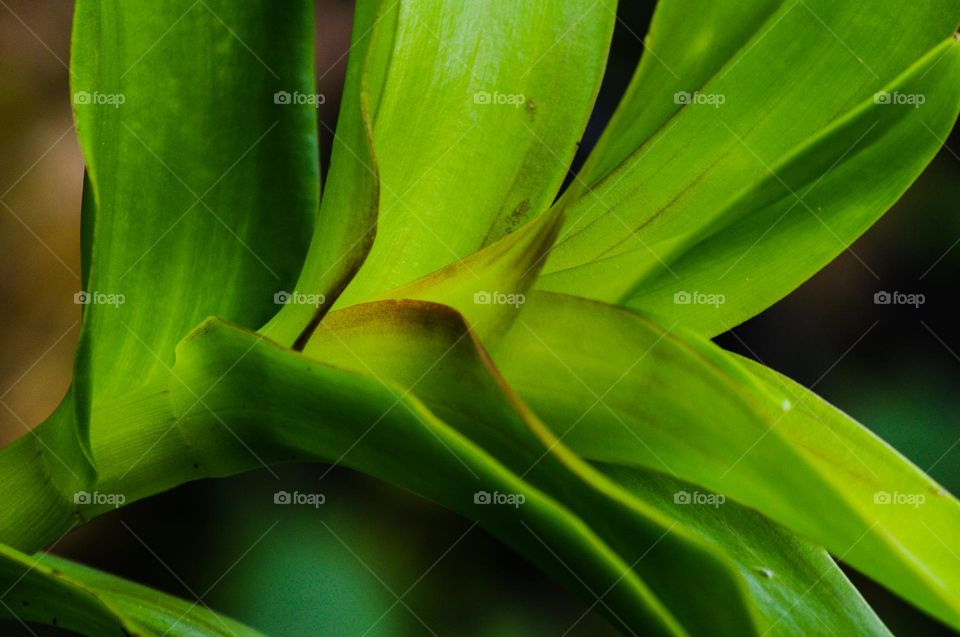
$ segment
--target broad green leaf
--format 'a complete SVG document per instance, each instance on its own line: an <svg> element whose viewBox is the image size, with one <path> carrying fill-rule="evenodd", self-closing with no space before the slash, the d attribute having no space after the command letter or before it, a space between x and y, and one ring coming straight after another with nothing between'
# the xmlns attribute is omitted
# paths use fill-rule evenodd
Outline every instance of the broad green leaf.
<svg viewBox="0 0 960 637"><path fill-rule="evenodd" d="M92 636L187 637L214 635L237 637L262 637L261 633L215 613L202 605L188 602L134 583L103 573L45 553L30 556L0 544L0 621L45 624Z"/></svg>
<svg viewBox="0 0 960 637"><path fill-rule="evenodd" d="M603 600L629 626L649 626L651 634L686 635L640 581L630 574L630 566L577 517L559 503L509 470L506 466L438 418L402 386L322 364L216 320L208 321L178 346L175 378L143 389L108 412L96 415L122 423L116 428L94 428L94 445L104 470L98 489L124 494L129 502L191 479L214 475L228 475L280 460L314 460L352 467L427 497L478 522L529 559L585 595L606 593ZM521 507L485 504L475 496L481 492L521 495L525 500ZM94 503L83 509L87 517L103 512L104 506Z"/></svg>
<svg viewBox="0 0 960 637"><path fill-rule="evenodd" d="M540 488L576 517L577 524L589 527L618 557L624 566L614 579L603 581L589 574L583 575L594 594L611 589L614 595L630 581L642 582L651 588L652 600L638 599L632 603L651 607L645 611L653 618L663 614L659 622L644 621L647 630L670 633L671 624L677 622L677 634L698 634L710 625L717 634L738 634L754 622L748 608L738 599L737 582L723 562L670 526L670 521L629 500L594 471L570 454L502 384L460 315L446 307L428 303L401 301L358 305L329 315L304 350L305 355L400 385L404 391L415 396L448 425L493 456L528 485L521 493ZM689 570L718 585L711 597L690 597L676 578L670 577L670 568ZM548 531L533 530L533 536L557 554L561 563L584 560ZM604 609L616 624L623 610L613 595ZM728 617L730 624L716 623L719 615Z"/></svg>
<svg viewBox="0 0 960 637"><path fill-rule="evenodd" d="M960 102L960 44L952 38L930 52L884 93L890 95L923 95L924 105L874 103L873 98L786 158L765 182L749 189L726 210L727 221L691 239L671 262L669 273L658 267L655 274L635 287L626 305L673 318L708 335L720 333L773 304L823 267L893 205L934 156L956 120ZM695 291L724 295L719 307L706 303L676 303L676 295ZM871 272L868 262L861 265Z"/></svg>
<svg viewBox="0 0 960 637"><path fill-rule="evenodd" d="M385 302L356 306L328 315L303 352L333 364L399 383L451 426L497 458L528 483L552 495L598 533L631 567L690 634L746 634L755 625L757 633L810 634L808 630L825 624L845 633L855 629L860 634L887 634L884 628L826 555L734 505L706 515L672 501L681 483L634 470L620 472L629 483L627 492L577 458L506 387L459 315L445 307L415 302ZM829 584L803 605L802 599L816 580L828 578ZM711 596L689 596L689 588L710 588ZM772 565L781 571L776 582L767 581ZM746 554L742 546L756 545L757 552ZM672 488L669 502L661 501L666 488ZM794 614L786 624L778 625L782 615ZM618 609L606 608L616 619Z"/></svg>
<svg viewBox="0 0 960 637"><path fill-rule="evenodd" d="M493 354L506 379L571 449L592 461L658 470L723 494L822 544L832 553L946 623L960 627L960 565L946 543L960 530L960 506L956 500L893 450L808 392L784 392L779 385L754 376L731 356L705 340L672 326L665 328L627 310L559 295L536 295Z"/></svg>
<svg viewBox="0 0 960 637"><path fill-rule="evenodd" d="M697 91L760 31L773 13L785 5L784 0L750 0L738 2L717 2L713 0L659 0L653 18L643 42L644 51L633 77L617 109L608 122L601 137L578 176L585 183L591 186L614 169L660 129L685 104L673 98L679 92L692 93Z"/></svg>
<svg viewBox="0 0 960 637"><path fill-rule="evenodd" d="M738 615L748 585L765 621L786 611L778 600L799 598L793 588L799 581L807 588L820 581L831 585L801 597L790 620L774 627L771 634L800 634L817 613L831 627L861 626L856 634L882 634L882 628L815 550L789 552L789 545L767 537L765 545L798 562L799 575L771 558L759 558L763 568L778 570L774 579L729 546L735 536L753 543L750 530L724 509L724 523L698 522L695 511L653 510L642 488L628 484L644 501L633 500L567 452L489 371L461 321L423 324L431 341L409 368L397 360L423 341L386 338L375 330L371 342L387 349L376 364L381 373L393 368L407 380L442 352L458 365L442 364L444 376L426 375L411 388L381 378L369 368L361 376L316 362L213 319L191 334L177 349L177 363L170 374L94 411L93 446L102 469L97 491L125 496L127 503L199 477L228 475L278 461L313 460L348 465L419 493L474 519L550 573L590 599L615 622L661 634L687 634L683 628L719 617L712 631L739 634L755 622ZM314 338L325 339L324 355L342 356L350 350L334 350L335 333L361 344L341 330L327 334L327 327L340 321L362 327L356 312L378 315L377 309L410 304L391 302L361 306L330 315ZM672 604L686 610L680 623L645 585L631 574L631 566L643 571ZM436 410L498 452L496 457L439 419L410 390L426 394ZM479 492L524 495L522 507L476 504ZM722 584L714 595L693 599L686 593L691 577ZM76 507L84 520L104 512L112 506L96 500ZM548 448L540 470L521 476L504 463L531 465ZM847 616L834 616L820 592L847 606ZM474 424L463 402L481 401ZM397 322L389 311L378 314L385 322ZM547 492L564 494L562 503ZM37 542L54 540L61 531Z"/></svg>
<svg viewBox="0 0 960 637"><path fill-rule="evenodd" d="M656 634L809 634L823 627L839 634L884 634L884 629L823 551L736 504L714 511L679 507L669 500L686 481L725 494L812 539L954 627L960 626L960 568L931 538L948 538L960 528L958 503L902 458L807 391L691 336L607 306L547 295L501 308L476 294L526 294L568 210L571 218L544 285L639 306L711 332L743 319L788 291L856 236L908 186L956 117L960 56L952 39L928 51L956 25L957 0L939 0L905 8L886 0L869 9L817 0L706 8L687 28L678 3L664 2L653 27L674 43L663 49L681 74L642 64L618 117L564 201L518 232L512 231L550 206L565 174L597 89L614 16L613 2L361 2L328 190L298 284L317 196L311 4L160 1L148 9L81 0L77 8L73 87L88 177L84 201L83 280L88 295L74 392L36 435L2 451L0 463L18 493L0 524L0 540L31 551L105 508L72 499L89 486L133 500L189 480L295 459L342 463L410 489L470 517L591 600L617 625ZM166 631L174 618L166 601L140 616L148 592L81 569L68 585L54 570L29 572L23 583L47 603L66 602L70 621L93 633L145 621L137 632ZM719 274L704 265L729 269L731 304L713 312L673 305L677 277L701 293ZM308 353L303 357L251 332L279 309L285 294L323 295L317 305L288 304L263 334ZM725 100L720 108L663 101L687 82ZM495 357L550 428L522 404L492 366L474 332L496 346ZM387 301L324 314L360 267L341 305L380 297L446 302L460 312L420 302ZM922 108L872 103L878 88L925 99ZM523 507L487 506L474 495L483 491L524 496ZM779 266L788 236L803 256L791 270ZM3 549L0 575L30 557ZM825 245L820 208L829 208L835 246ZM211 313L239 324L210 320L179 342L189 328ZM911 154L898 165L884 165L909 142ZM77 582L102 577L103 596ZM706 21L734 21L722 37ZM713 595L690 596L691 581ZM921 124L932 139L916 145ZM101 471L95 484L89 446ZM758 265L774 270L758 284ZM844 449L823 443L829 431ZM675 267L664 283L663 259Z"/></svg>
<svg viewBox="0 0 960 637"><path fill-rule="evenodd" d="M368 50L382 57L390 48L375 41L387 37L391 9L388 4L375 1L356 2L352 36L345 82L331 156L331 164L307 257L294 290L284 290L283 308L261 332L278 342L303 347L297 340L304 334L308 335L344 289L363 262L373 243L376 231L379 196L378 170L372 147L371 111L378 102L383 78L376 59L368 60Z"/></svg>
<svg viewBox="0 0 960 637"><path fill-rule="evenodd" d="M376 296L376 300L396 299L425 301L445 305L455 309L467 320L473 332L486 343L492 343L508 330L536 281L564 219L562 207L555 207L509 235L461 260L398 288Z"/></svg>
<svg viewBox="0 0 960 637"><path fill-rule="evenodd" d="M313 109L275 103L274 93L280 90L302 91L312 84L300 71L312 64L311 4L304 2L280 13L263 3L232 6L228 3L157 2L144 9L117 2L97 3L81 0L76 8L73 47L73 97L87 169L83 200L82 245L85 312L73 390L54 415L38 428L3 451L4 483L11 485L5 509L19 513L0 520L0 541L21 548L37 548L56 529L62 531L82 520L73 497L93 484L94 472L88 440L91 404L165 372L173 360L173 347L187 330L212 312L257 326L273 313L272 291L294 275L302 259L302 235L309 225L317 184ZM185 50L202 63L184 69L179 62ZM275 214L276 205L287 207L283 215Z"/></svg>
<svg viewBox="0 0 960 637"><path fill-rule="evenodd" d="M600 85L615 16L615 0L525 0L507 3L491 0L469 2L399 0L375 28L390 34L372 40L389 51L371 71L385 80L374 108L374 151L380 170L380 199L377 239L358 276L344 293L343 305L367 300L459 260L504 236L550 205L565 176Z"/></svg>
<svg viewBox="0 0 960 637"><path fill-rule="evenodd" d="M41 425L31 430L0 451L0 483L2 487L2 505L0 509L0 545L5 544L20 549L36 550L42 543L40 539L50 533L58 534L79 524L75 502L75 495L89 489L94 482L96 474L91 458L87 432L79 427L72 388L53 414Z"/></svg>
<svg viewBox="0 0 960 637"><path fill-rule="evenodd" d="M701 56L705 69L689 61L686 49L666 49L679 68L696 68L680 79L695 82L676 97L669 92L679 85L642 69L607 144L602 144L592 165L601 167L624 152L619 140L634 140L628 117L636 113L640 127L656 132L569 207L570 220L548 262L541 287L676 315L692 326L720 331L776 301L852 242L902 193L941 144L938 138L956 119L958 73L950 44L939 44L955 32L960 6L955 0L908 4L887 0L869 5L818 0L814 2L783 2L764 20L769 3L751 3L722 47ZM672 16L688 9L668 3L661 8L662 24L674 25L660 36L702 47L704 28ZM673 292L728 294L731 303L710 315L673 306ZM911 105L872 103L886 89L895 101L912 101ZM641 114L633 101L641 96L655 102ZM696 93L679 111L675 102ZM914 109L920 93L926 103Z"/></svg>
<svg viewBox="0 0 960 637"><path fill-rule="evenodd" d="M831 477L834 484L842 487L857 508L867 511L868 520L877 522L891 551L901 551L912 559L914 569L925 579L939 578L949 602L955 604L960 588L960 559L954 546L960 530L960 506L954 496L938 484L891 446L847 415L798 383L759 363L739 356L732 357L768 388L786 397L794 407L782 423L775 425L794 446L809 450L808 456L819 471ZM908 595L889 582L883 582L909 599ZM880 578L862 565L853 564L866 573ZM917 586L911 581L916 577L908 577L907 585Z"/></svg>
<svg viewBox="0 0 960 637"><path fill-rule="evenodd" d="M825 550L798 537L758 513L729 500L720 501L716 494L699 492L697 487L656 471L601 464L597 468L615 480L636 497L674 517L690 531L716 545L735 563L761 616L765 635L890 635L888 631Z"/></svg>
<svg viewBox="0 0 960 637"><path fill-rule="evenodd" d="M86 304L76 371L76 393L82 411L106 397L163 374L172 363L175 344L202 319L214 314L257 328L278 310L273 294L291 288L304 257L317 202L318 181L315 107L302 101L313 96L313 3L301 0L285 3L283 7L261 0L247 2L162 0L144 5L130 2L79 0L75 12L72 64L72 89L78 130L92 191L85 199Z"/></svg>

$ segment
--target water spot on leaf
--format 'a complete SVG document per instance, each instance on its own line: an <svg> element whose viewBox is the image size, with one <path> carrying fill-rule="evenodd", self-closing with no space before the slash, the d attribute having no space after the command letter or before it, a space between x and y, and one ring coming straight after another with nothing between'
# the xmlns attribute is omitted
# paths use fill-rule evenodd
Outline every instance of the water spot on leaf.
<svg viewBox="0 0 960 637"><path fill-rule="evenodd" d="M531 121L534 121L536 117L537 107L535 100L531 99L527 99L524 105L524 108L529 117Z"/></svg>
<svg viewBox="0 0 960 637"><path fill-rule="evenodd" d="M768 579L772 579L774 575L773 571L766 567L758 566L754 567L754 571L760 575Z"/></svg>

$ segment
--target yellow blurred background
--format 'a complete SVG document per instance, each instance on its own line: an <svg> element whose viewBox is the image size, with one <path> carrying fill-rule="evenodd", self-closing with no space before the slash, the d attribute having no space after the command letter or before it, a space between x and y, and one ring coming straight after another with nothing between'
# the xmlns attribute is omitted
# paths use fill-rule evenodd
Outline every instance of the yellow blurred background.
<svg viewBox="0 0 960 637"><path fill-rule="evenodd" d="M72 1L32 2L28 0L3 0L0 4L0 228L0 406L0 445L24 433L26 427L38 425L58 404L69 384L73 351L79 332L80 306L74 304L72 295L80 289L79 218L83 163L73 128L68 83L69 42Z"/></svg>

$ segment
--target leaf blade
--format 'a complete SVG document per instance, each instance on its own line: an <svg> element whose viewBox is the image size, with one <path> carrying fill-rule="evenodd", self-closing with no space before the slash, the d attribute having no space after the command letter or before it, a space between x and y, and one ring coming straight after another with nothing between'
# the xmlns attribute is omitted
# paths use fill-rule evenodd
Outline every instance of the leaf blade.
<svg viewBox="0 0 960 637"><path fill-rule="evenodd" d="M527 305L514 330L499 345L494 357L509 382L548 423L578 422L563 433L568 445L589 460L662 471L725 495L822 544L833 553L929 613L954 626L960 625L960 589L954 557L940 544L932 545L926 525L941 537L951 537L960 526L960 503L885 445L808 392L796 392L819 406L824 423L805 414L781 388L756 376L716 346L673 325L667 330L646 318L622 309L569 297L543 294ZM874 493L895 490L898 483L938 496L911 516L898 516L874 502ZM851 479L849 457L842 466L830 431L845 431L861 452L859 460L885 479L874 484L867 475ZM583 401L600 399L607 411L583 413ZM569 327L578 322L591 324L590 337Z"/></svg>
<svg viewBox="0 0 960 637"><path fill-rule="evenodd" d="M424 3L399 2L396 6L396 20L388 24L394 37L381 39L391 50L383 75L385 82L374 112L374 148L380 164L381 195L378 239L359 274L345 293L343 305L367 300L459 260L498 239L548 207L561 184L599 87L614 19L612 0L506 4L494 2L458 3L434 0ZM563 70L568 65L579 69L575 79Z"/></svg>
<svg viewBox="0 0 960 637"><path fill-rule="evenodd" d="M388 48L379 41L387 37L394 4L371 1L356 3L352 37L340 110L331 154L330 168L308 252L294 290L283 292L286 302L261 332L278 342L302 348L302 343L325 313L331 308L365 260L373 244L376 233L380 196L379 169L373 148L372 113L378 105L384 79L380 59ZM314 304L300 302L300 297L311 294Z"/></svg>
<svg viewBox="0 0 960 637"><path fill-rule="evenodd" d="M642 64L622 112L628 115L643 111L657 115L643 126L655 133L588 192L568 202L571 218L546 267L541 289L585 296L682 319L688 326L715 334L760 311L783 296L846 247L904 191L942 143L930 132L947 130L956 118L959 96L951 53L944 68L937 63L956 27L960 5L947 1L907 7L891 2L870 8L815 2L780 3L761 25L755 17L765 15L772 3L752 2L743 19L755 32L746 40L732 37L730 49L719 51L724 66L701 54L703 69L692 71L684 94L718 99L677 105L671 91L679 86L675 77L649 74L654 63ZM872 105L880 124L905 122L884 141L884 125L870 132L872 121L863 121L858 131L836 125L885 88L903 94L924 93L927 102L918 114L889 105ZM668 62L676 53L678 68L687 68L699 39L689 38L681 4L661 4L661 22L674 25L670 35L685 44L667 47ZM731 303L706 317L703 308L677 307L667 289L682 290L727 294ZM810 152L806 168L788 164L798 149L822 140L827 131L841 132L829 157ZM774 188L796 205L791 223L777 226L788 204L766 207L755 199ZM625 118L612 123L612 156L620 157L632 123ZM827 179L808 205L799 195L837 165L846 170L843 179ZM694 22L690 33L709 38L715 27ZM791 238L790 229L803 237L795 253L784 250ZM861 140L873 145L872 154L851 151ZM630 102L649 95L655 104L649 108ZM798 173L815 168L818 173L797 184ZM601 145L595 165L605 166L606 145ZM754 198L755 209L742 207L744 195ZM779 279L768 274L781 268L790 274ZM758 254L741 262L737 257L753 249ZM872 181L873 169L881 169L885 178ZM816 259L794 258L815 249ZM704 86L698 84L704 68L708 77Z"/></svg>
<svg viewBox="0 0 960 637"><path fill-rule="evenodd" d="M0 544L0 581L5 591L0 602L0 619L51 625L89 635L193 636L198 634L243 637L264 637L261 633L198 605L98 571L46 553L30 556Z"/></svg>
<svg viewBox="0 0 960 637"><path fill-rule="evenodd" d="M56 410L43 423L0 450L0 480L4 485L4 503L5 515L0 515L0 545L9 545L16 549L31 551L39 549L47 535L61 533L79 523L75 502L75 494L89 489L96 479L96 475L88 432L80 426L72 387Z"/></svg>
<svg viewBox="0 0 960 637"><path fill-rule="evenodd" d="M275 313L273 293L290 285L301 264L316 207L318 182L314 108L306 104L283 104L282 93L313 94L313 55L312 4L299 1L278 12L268 3L189 2L164 0L146 10L121 2L79 2L75 13L72 64L77 126L91 187L83 217L95 217L85 239L87 300L76 371L78 401L86 409L102 397L128 388L127 371L136 368L142 381L164 374L173 361L173 348L180 338L206 316L220 315L257 328ZM193 63L183 64L183 51L191 52Z"/></svg>
<svg viewBox="0 0 960 637"><path fill-rule="evenodd" d="M770 527L734 506L712 516L698 516L696 510L661 501L664 489L679 484L644 472L601 467L599 472L583 463L520 402L485 358L485 352L469 337L464 319L448 308L424 303L401 301L354 306L329 315L305 350L306 355L367 374L395 381L416 395L443 420L497 458L531 485L544 490L582 519L627 562L690 634L728 634L763 633L792 609L797 612L785 634L805 634L804 629L827 622L842 632L857 630L863 634L887 634L886 630L826 555L801 542L791 542L787 533L765 534L754 529ZM778 582L767 582L744 564L743 550L734 544L757 539L757 547L782 570ZM829 578L831 591L822 590L802 606L798 602L814 583ZM712 592L709 600L690 600L689 589L700 587L699 581L710 582ZM804 565L788 564L784 554ZM620 608L606 608L616 618ZM753 583L752 595L747 591L747 581ZM732 527L746 534L738 537Z"/></svg>

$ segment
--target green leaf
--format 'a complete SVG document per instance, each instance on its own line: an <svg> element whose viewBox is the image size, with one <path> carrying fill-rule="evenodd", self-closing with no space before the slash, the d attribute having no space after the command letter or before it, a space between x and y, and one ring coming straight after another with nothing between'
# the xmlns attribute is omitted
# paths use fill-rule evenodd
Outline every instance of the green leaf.
<svg viewBox="0 0 960 637"><path fill-rule="evenodd" d="M6 449L1 470L11 489L10 509L21 513L0 519L0 542L33 550L52 534L82 521L73 497L94 484L95 474L89 439L91 405L168 373L174 346L185 332L209 314L218 314L257 327L277 309L272 296L299 268L317 194L315 115L311 107L275 104L274 93L281 90L312 92L312 53L312 4L303 1L279 13L265 3L191 3L165 0L140 9L125 3L79 1L76 9L72 59L72 90L81 145L87 163L82 218L84 317L72 392L44 424ZM180 61L185 50L198 62L184 69Z"/></svg>
<svg viewBox="0 0 960 637"><path fill-rule="evenodd" d="M313 3L302 0L287 3L279 10L272 2L161 0L143 6L116 0L80 0L76 6L72 58L72 85L78 130L92 192L85 197L84 217L87 295L75 378L80 411L131 386L131 370L136 370L135 383L165 375L176 343L202 319L214 314L257 328L278 310L273 294L291 287L302 264L317 203L318 181L315 108L309 104L284 103L284 93L313 97Z"/></svg>
<svg viewBox="0 0 960 637"><path fill-rule="evenodd" d="M712 0L659 0L643 44L645 52L642 56L629 86L578 176L585 183L592 186L630 156L648 140L683 107L673 97L679 91L693 92L703 86L729 62L732 56L745 47L764 25L773 13L784 6L783 0L751 0L740 2L716 2Z"/></svg>
<svg viewBox="0 0 960 637"><path fill-rule="evenodd" d="M533 488L542 489L599 535L629 566L689 634L745 634L755 625L757 635L777 626L784 615L793 614L787 623L778 627L777 634L810 634L802 629L828 624L843 633L855 630L860 634L887 634L880 623L825 553L797 540L735 505L706 514L673 503L679 482L659 478L650 472L622 471L615 477L628 481L628 492L581 461L528 410L504 383L466 327L464 319L446 307L416 302L386 302L356 306L328 315L303 352L332 364L400 384L452 427L499 460ZM828 584L804 604L802 599L819 579ZM564 557L568 551L545 536L542 540ZM711 588L710 596L689 596L690 588ZM771 565L779 571L777 582L766 581ZM603 609L616 620L622 608L615 606ZM664 490L672 488L668 502L663 501Z"/></svg>
<svg viewBox="0 0 960 637"><path fill-rule="evenodd" d="M46 553L30 556L0 544L0 587L4 591L0 598L0 619L29 623L46 624L88 635L127 637L134 635L142 637L216 635L236 637L262 637L261 633L215 613L207 608L95 570Z"/></svg>
<svg viewBox="0 0 960 637"><path fill-rule="evenodd" d="M278 460L315 460L351 467L410 490L476 520L494 534L575 589L608 592L603 601L629 626L648 626L658 634L683 634L641 582L629 573L629 566L578 518L551 497L514 474L504 464L445 423L401 385L316 362L213 319L191 335L177 349L176 379L154 387L101 417L120 418L120 422L139 421L123 430L104 430L104 438L94 438L105 468L99 488L107 492L122 490L130 501L189 479L212 475L226 475ZM482 491L521 495L525 500L522 507L478 504L476 494ZM174 432L157 439L174 421ZM186 449L178 439L182 435L191 440ZM100 512L93 506L85 514Z"/></svg>
<svg viewBox="0 0 960 637"><path fill-rule="evenodd" d="M75 495L90 488L96 477L86 430L79 428L72 388L53 414L41 425L33 429L0 451L0 482L3 486L3 509L0 515L0 545L6 544L19 549L35 550L43 543L39 538L51 533L56 535L81 523L75 506Z"/></svg>
<svg viewBox="0 0 960 637"><path fill-rule="evenodd" d="M655 471L600 464L597 468L615 480L637 498L673 517L689 531L715 544L735 564L740 576L748 585L750 594L760 615L765 635L890 635L888 631L826 551L796 536L767 518L732 501L720 501L716 494L698 492L696 485L680 482L668 475Z"/></svg>
<svg viewBox="0 0 960 637"><path fill-rule="evenodd" d="M726 6L661 4L652 32L667 38L660 67L645 58L619 112L576 183L552 209L598 87L614 17L614 0L527 3L361 2L327 194L314 227L318 185L312 59L312 2L279 7L260 2L161 0L146 10L113 0L78 0L73 56L73 87L87 175L83 207L83 280L87 295L74 390L43 427L0 453L0 478L15 492L0 522L0 541L32 551L109 506L76 497L89 487L133 501L183 482L297 459L343 464L409 489L470 517L590 600L619 627L654 634L885 634L885 630L822 549L791 534L805 535L950 625L960 628L960 570L946 541L960 529L960 504L880 441L802 388L693 336L622 310L567 297L539 296L519 311L565 216L570 217L542 284L644 308L713 333L770 305L864 230L918 175L956 117L960 54L946 27L956 27L959 0L935 0L915 6L883 0L869 7L819 0ZM154 593L49 557L32 558L0 545L0 578L28 602L29 617L83 630L167 634L182 608L202 633L231 625ZM674 500L685 488L704 488L737 501L708 510ZM677 279L694 291L731 297L717 308L676 305ZM324 297L313 306L292 302L257 335L289 290ZM550 426L541 422L493 367L476 334L492 345L507 378ZM874 104L873 93L882 87L925 104ZM687 89L711 101L680 107L673 94ZM417 298L364 304L326 315L333 302ZM481 492L513 496L515 508L485 503ZM180 342L180 335L210 313L240 324L209 319ZM514 295L516 303L483 302L483 293Z"/></svg>
<svg viewBox="0 0 960 637"><path fill-rule="evenodd" d="M555 207L515 232L457 262L398 288L376 296L376 300L396 299L425 301L445 305L455 309L466 319L472 331L485 343L492 343L506 332L519 313L527 295L535 283L564 219L562 207Z"/></svg>
<svg viewBox="0 0 960 637"><path fill-rule="evenodd" d="M442 305L401 301L358 305L330 315L304 349L305 355L395 384L424 403L438 418L496 459L521 480L521 494L540 489L567 512L570 530L585 526L598 546L587 551L560 540L556 530L539 525L525 504L517 508L521 524L529 524L526 532L556 555L552 571L569 564L583 564L569 567L575 578L582 578L593 598L608 590L608 599L597 604L599 610L630 629L652 631L658 634L695 634L696 621L710 621L716 632L726 635L729 628L712 622L718 613L708 608L714 604L725 611L735 632L753 623L749 610L737 599L736 583L718 559L672 531L668 521L647 514L641 503L618 501L619 493L606 491L599 475L567 452L504 386L477 345L462 317ZM726 582L709 598L692 598L683 591L663 584L666 563L681 569L684 564L712 582ZM604 574L603 560L605 552L612 552L617 567ZM632 607L646 615L638 626L626 611ZM649 586L650 594L633 596L626 594L632 586L642 590ZM481 484L480 491L496 493L496 489ZM683 605L696 608L681 615ZM560 570L566 581L572 578Z"/></svg>
<svg viewBox="0 0 960 637"><path fill-rule="evenodd" d="M952 38L930 52L885 91L890 95L922 95L926 101L922 106L866 103L787 156L766 181L748 190L727 209L725 222L690 240L671 262L669 273L658 268L657 273L635 287L626 305L680 320L685 325L709 335L719 334L773 304L829 263L845 247L868 229L904 192L935 155L956 120L960 102L960 45ZM702 303L676 304L675 294L694 290L724 295L720 307ZM861 261L862 266L874 275L869 264Z"/></svg>
<svg viewBox="0 0 960 637"><path fill-rule="evenodd" d="M888 444L841 411L801 385L755 361L734 355L736 360L771 391L786 397L794 407L776 427L793 446L804 450L814 468L829 479L835 488L843 492L852 509L859 510L870 523L874 523L883 548L857 550L857 562L851 557L844 558L856 567L955 627L959 625L956 610L960 589L960 559L950 543L960 533L960 506L956 498ZM903 566L888 564L891 554L906 561ZM917 601L939 593L943 601L932 599L926 605ZM948 605L950 610L935 611L936 606Z"/></svg>
<svg viewBox="0 0 960 637"><path fill-rule="evenodd" d="M945 41L956 29L960 5L954 0L905 5L891 0L867 5L819 1L782 3L765 19L770 3L752 3L710 54L694 55L720 26L704 27L682 3L663 2L654 31L676 43L667 47L663 63L683 79L650 70L656 62L643 63L609 135L587 167L593 189L568 204L570 220L549 260L540 287L626 305L664 315L712 334L734 325L778 300L843 250L898 198L937 150L957 115L960 68L955 43ZM722 308L674 305L675 292L714 294L727 297ZM886 89L898 100L925 99L924 104L874 104L876 94ZM627 158L603 176L604 168L649 132L650 136ZM682 109L674 96L697 93ZM717 11L734 17L734 8L705 12L708 19Z"/></svg>
<svg viewBox="0 0 960 637"><path fill-rule="evenodd" d="M957 559L945 543L960 530L960 503L885 444L810 393L793 385L786 393L779 384L753 375L731 356L704 339L671 326L666 329L632 312L571 297L536 295L493 355L505 378L571 449L592 461L657 470L721 493L820 543L835 555L951 626L960 626L960 570ZM898 505L883 504L884 493L889 495Z"/></svg>
<svg viewBox="0 0 960 637"><path fill-rule="evenodd" d="M372 36L374 42L390 51L371 72L385 79L378 102L374 107L374 148L380 170L380 200L377 238L365 264L343 296L343 305L367 300L459 260L508 233L548 207L562 184L600 85L615 16L614 0L578 0L508 3L486 0L466 3L432 0L425 2L398 1L374 29L388 34Z"/></svg>
<svg viewBox="0 0 960 637"><path fill-rule="evenodd" d="M364 261L373 243L376 232L380 185L378 168L372 147L371 112L379 102L379 94L383 81L382 63L375 56L383 57L390 47L378 42L389 34L387 30L395 2L390 5L376 1L361 1L356 3L352 38L344 88L331 156L331 165L307 257L294 290L284 290L286 304L261 331L278 342L302 348L301 338L306 338L333 304Z"/></svg>
<svg viewBox="0 0 960 637"><path fill-rule="evenodd" d="M647 492L633 483L635 477L615 475L643 500L632 497L575 457L517 401L496 376L459 317L448 310L424 303L389 302L359 306L329 315L307 349L364 372L357 374L311 360L215 319L207 322L178 346L176 367L168 375L94 410L93 449L102 469L97 491L123 495L128 503L195 478L228 475L281 461L312 460L350 466L428 497L480 523L515 549L583 595L616 623L652 634L700 634L708 626L711 633L742 635L752 625L757 633L788 610L781 600L791 599L790 620L775 626L774 634L801 634L818 614L830 627L857 628L856 634L882 634L882 628L822 554L773 535L761 541L732 508L717 512L723 520L700 519L696 512L657 507L654 487ZM523 495L522 507L477 504L477 492ZM781 557L746 558L733 544L739 538ZM95 500L76 507L84 520L113 508ZM709 596L689 596L689 583L701 580L715 592ZM384 334L375 323L384 322L405 330ZM830 599L845 606L846 615L833 615ZM46 537L31 536L38 542L51 542L66 528ZM778 574L770 580L755 561ZM407 381L395 383L384 374ZM377 358L363 355L373 348Z"/></svg>

